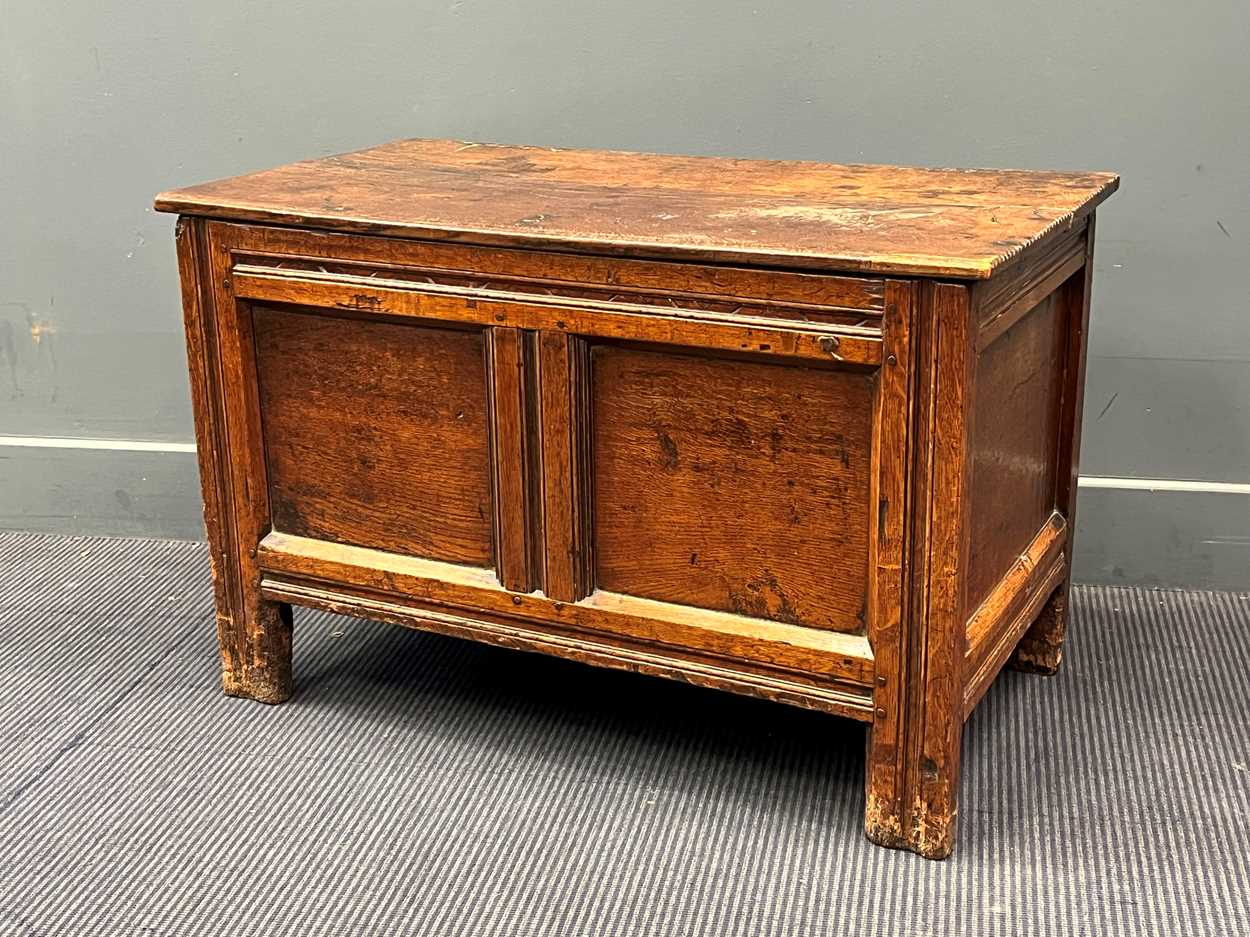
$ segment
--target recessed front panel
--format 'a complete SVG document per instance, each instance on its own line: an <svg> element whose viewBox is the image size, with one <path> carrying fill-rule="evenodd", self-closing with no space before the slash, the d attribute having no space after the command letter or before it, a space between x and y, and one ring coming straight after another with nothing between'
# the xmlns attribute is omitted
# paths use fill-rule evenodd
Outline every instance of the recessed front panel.
<svg viewBox="0 0 1250 937"><path fill-rule="evenodd" d="M492 565L492 540L487 393L483 339L481 332L261 307L253 307L256 359L273 528L281 532L473 566Z"/></svg>
<svg viewBox="0 0 1250 937"><path fill-rule="evenodd" d="M863 628L868 564L870 445L874 384L872 375L861 370L808 367L600 345L592 355L594 581L598 589L849 633Z"/></svg>

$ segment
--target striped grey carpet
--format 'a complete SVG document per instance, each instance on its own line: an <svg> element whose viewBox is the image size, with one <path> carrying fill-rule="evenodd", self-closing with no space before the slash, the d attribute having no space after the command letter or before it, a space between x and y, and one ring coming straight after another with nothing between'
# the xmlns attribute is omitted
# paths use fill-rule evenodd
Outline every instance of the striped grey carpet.
<svg viewBox="0 0 1250 937"><path fill-rule="evenodd" d="M277 709L219 695L205 550L198 544L0 534L0 935L641 935L1250 934L1249 785L1250 595L1080 589L1066 670L1054 680L1008 673L990 693L967 728L958 852L943 864L873 847L861 837L863 730L854 724L752 700L331 616L297 611L297 697Z"/></svg>

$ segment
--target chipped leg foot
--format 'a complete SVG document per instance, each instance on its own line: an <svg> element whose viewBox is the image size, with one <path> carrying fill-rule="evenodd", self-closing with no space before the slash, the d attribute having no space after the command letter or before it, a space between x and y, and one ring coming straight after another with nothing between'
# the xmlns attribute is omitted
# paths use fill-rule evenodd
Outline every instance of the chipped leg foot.
<svg viewBox="0 0 1250 937"><path fill-rule="evenodd" d="M1067 589L1065 585L1055 591L1040 611L1036 620L1020 641L1008 662L1010 668L1018 671L1050 676L1056 674L1062 661L1068 614Z"/></svg>

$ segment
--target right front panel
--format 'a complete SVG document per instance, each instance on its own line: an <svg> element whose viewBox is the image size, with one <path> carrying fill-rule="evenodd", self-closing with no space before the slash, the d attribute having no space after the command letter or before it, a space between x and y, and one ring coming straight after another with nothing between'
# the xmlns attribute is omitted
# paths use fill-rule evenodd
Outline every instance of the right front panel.
<svg viewBox="0 0 1250 937"><path fill-rule="evenodd" d="M591 348L591 407L594 580L599 589L706 609L842 632L860 632L864 626L869 557L871 451L875 370L732 358L604 343Z"/></svg>

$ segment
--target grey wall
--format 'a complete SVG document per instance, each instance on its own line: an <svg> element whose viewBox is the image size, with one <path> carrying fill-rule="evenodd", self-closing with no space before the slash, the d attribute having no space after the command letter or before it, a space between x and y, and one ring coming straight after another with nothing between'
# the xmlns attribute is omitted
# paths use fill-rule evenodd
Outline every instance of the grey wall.
<svg viewBox="0 0 1250 937"><path fill-rule="evenodd" d="M0 0L0 349L7 323L17 355L18 393L0 359L0 527L180 536L199 535L191 436L170 218L150 212L151 196L160 189L407 136L838 161L1117 170L1125 182L1101 213L1083 471L1103 479L1082 489L1079 570L1082 579L1244 587L1250 579L1250 337L1245 272L1250 265L1250 6L1241 0L1007 3L813 2L439 2L181 3L157 0L72 5L71 13L34 0ZM49 438L123 440L102 448L48 448ZM1182 480L1162 493L1139 480ZM167 451L134 451L134 440L160 443ZM36 344L28 316L44 331Z"/></svg>

